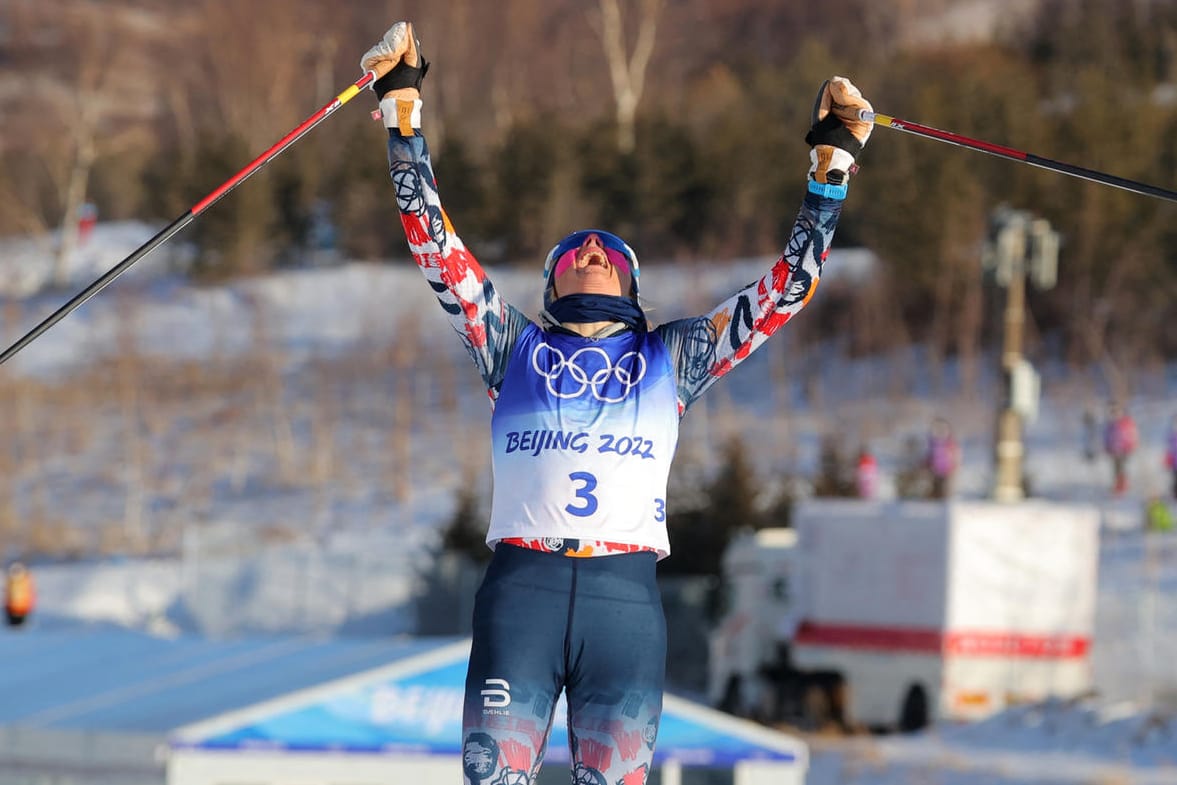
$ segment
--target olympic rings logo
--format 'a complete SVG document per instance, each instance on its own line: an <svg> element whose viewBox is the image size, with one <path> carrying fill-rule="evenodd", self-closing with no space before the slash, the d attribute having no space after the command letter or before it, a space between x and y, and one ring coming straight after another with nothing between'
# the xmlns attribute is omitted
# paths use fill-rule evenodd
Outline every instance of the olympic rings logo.
<svg viewBox="0 0 1177 785"><path fill-rule="evenodd" d="M577 398L590 391L593 398L604 403L618 403L625 399L631 390L643 380L647 370L646 360L638 351L630 351L618 357L615 363L604 350L598 347L585 347L577 350L567 357L561 350L544 342L539 344L532 353L531 364L536 373L545 379L548 391L555 397L565 399Z"/></svg>

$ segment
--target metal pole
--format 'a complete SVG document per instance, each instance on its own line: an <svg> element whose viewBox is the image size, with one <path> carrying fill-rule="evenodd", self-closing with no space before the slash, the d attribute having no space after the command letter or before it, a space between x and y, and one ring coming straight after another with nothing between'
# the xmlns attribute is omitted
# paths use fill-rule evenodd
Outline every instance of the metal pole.
<svg viewBox="0 0 1177 785"><path fill-rule="evenodd" d="M994 498L998 501L1018 501L1024 497L1023 478L1023 465L1024 449L1021 417L1014 409L1012 403L1013 373L1022 359L1022 349L1025 315L1025 299L1026 277L1024 267L1020 265L1015 270L1008 287L1005 307L1002 363L1006 397L1003 410L999 413L996 452L996 479Z"/></svg>
<svg viewBox="0 0 1177 785"><path fill-rule="evenodd" d="M1012 248L1013 258L1004 261L1010 265L1010 275L1007 290L1004 313L1002 363L1005 399L998 417L996 447L996 465L994 495L995 500L1005 502L1021 500L1024 496L1023 477L1024 446L1022 437L1023 425L1021 416L1013 407L1013 375L1023 358L1023 349L1028 241L1026 221L1017 215L1010 220L1015 222L1016 242Z"/></svg>

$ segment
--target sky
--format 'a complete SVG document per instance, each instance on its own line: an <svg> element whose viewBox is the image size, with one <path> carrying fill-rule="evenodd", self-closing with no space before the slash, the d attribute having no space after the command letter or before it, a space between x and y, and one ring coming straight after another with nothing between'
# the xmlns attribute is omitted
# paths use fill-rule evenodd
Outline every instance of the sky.
<svg viewBox="0 0 1177 785"><path fill-rule="evenodd" d="M1177 538L1141 533L1144 501L1166 488L1161 434L1177 407L1177 368L1143 371L1129 407L1141 425L1142 447L1130 466L1130 491L1120 499L1109 495L1110 469L1105 459L1087 460L1083 453L1082 410L1105 401L1098 375L1074 372L1044 361L1040 415L1026 427L1027 469L1039 496L1097 505L1105 520L1093 676L1101 694L1089 699L1024 707L969 725L942 725L915 737L842 741L815 739L811 785L888 785L918 781L960 785L1108 782L1177 783ZM357 457L356 487L313 508L301 492L278 493L248 464L241 488L216 486L183 531L187 558L117 558L37 566L40 601L37 623L45 626L111 622L166 635L189 632L221 636L248 634L368 635L410 631L413 564L434 542L438 528L452 512L456 475L439 469L454 451L449 430L415 431L414 495L402 504L369 487L381 478ZM190 287L171 271L187 253L181 237L35 341L2 370L13 377L66 381L88 362L117 359L129 302L134 310L134 339L141 352L197 362L251 349L248 331L225 328L250 323L259 303L287 374L308 373L317 361L366 347L375 333L395 334L406 314L419 318L428 345L461 365L469 365L415 268L356 264L290 271L216 287ZM769 357L756 358L716 387L716 402L688 414L679 460L713 461L723 434L732 430L757 438L768 414L787 409L770 427L782 428L790 447L773 451L777 467L805 473L815 468L821 435L839 426L870 434L884 472L883 495L891 495L907 439L922 435L933 416L949 416L962 440L965 458L955 493L971 499L988 494L995 387L990 377L971 392L921 379L919 354L850 362L789 341L787 326L779 340L791 358L782 372ZM0 239L0 295L19 315L4 321L5 346L67 299L74 290L45 289L50 240ZM677 316L676 307L707 306L754 277L771 259L681 269L644 264L643 281L659 320ZM151 236L154 228L136 223L100 224L73 261L74 286L79 290ZM102 447L61 458L53 488L65 498L78 493L77 521L96 509L117 510L124 502L117 482L97 488L74 489L101 471ZM492 271L492 278L509 299L526 307L540 300L538 271ZM485 426L487 411L475 374L467 368L460 416L475 435ZM831 276L861 281L870 274L869 253L838 248L830 260ZM319 570L333 575L343 570L356 579L325 598L305 589ZM260 548L262 527L274 519L292 520L301 537ZM360 434L380 425L342 422L340 427ZM882 391L915 372L902 395ZM259 547L245 556L228 545L243 540ZM322 520L299 521L315 508ZM185 520L182 505L169 520ZM387 398L388 389L364 394Z"/></svg>

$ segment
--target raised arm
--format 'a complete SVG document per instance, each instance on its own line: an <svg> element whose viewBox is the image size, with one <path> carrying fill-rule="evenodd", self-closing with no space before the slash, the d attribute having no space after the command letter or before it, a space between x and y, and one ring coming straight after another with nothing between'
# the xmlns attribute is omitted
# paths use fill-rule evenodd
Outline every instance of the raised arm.
<svg viewBox="0 0 1177 785"><path fill-rule="evenodd" d="M823 83L814 110L813 124L805 139L811 145L811 163L806 194L782 255L762 278L744 287L705 315L670 322L657 328L675 358L680 412L690 406L703 392L753 352L809 302L819 282L845 198L850 175L855 171L854 161L872 131L872 124L858 120L857 110L872 108L855 86L841 76Z"/></svg>
<svg viewBox="0 0 1177 785"><path fill-rule="evenodd" d="M372 89L381 97L380 110L389 133L388 148L389 169L404 230L412 255L474 361L493 401L497 398L506 363L515 340L529 319L509 304L497 292L476 258L464 245L442 207L426 141L420 130L420 85L430 65L422 56L411 23L398 22L361 58L362 69L375 71L378 77Z"/></svg>

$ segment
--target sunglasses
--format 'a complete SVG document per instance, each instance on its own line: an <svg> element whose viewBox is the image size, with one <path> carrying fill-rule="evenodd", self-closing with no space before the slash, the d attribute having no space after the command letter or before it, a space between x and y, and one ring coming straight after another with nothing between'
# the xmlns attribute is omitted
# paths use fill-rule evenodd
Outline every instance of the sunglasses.
<svg viewBox="0 0 1177 785"><path fill-rule="evenodd" d="M550 280L555 275L559 275L573 263L579 250L589 236L594 235L598 238L607 258L613 266L630 274L636 289L636 281L639 275L639 270L636 255L630 247L616 235L598 230L582 230L567 236L550 251L545 261L544 270L544 281Z"/></svg>

